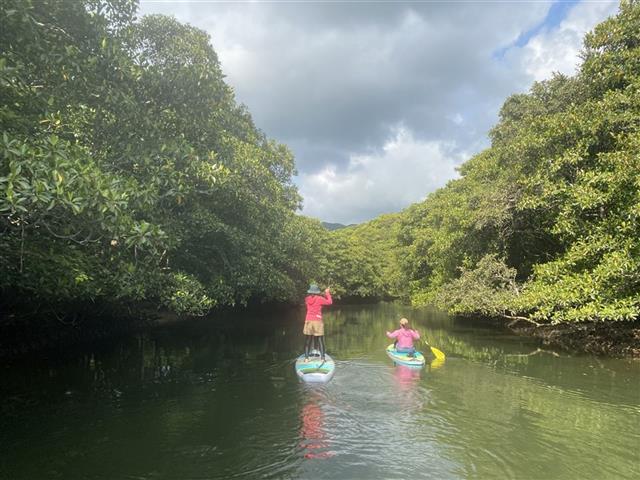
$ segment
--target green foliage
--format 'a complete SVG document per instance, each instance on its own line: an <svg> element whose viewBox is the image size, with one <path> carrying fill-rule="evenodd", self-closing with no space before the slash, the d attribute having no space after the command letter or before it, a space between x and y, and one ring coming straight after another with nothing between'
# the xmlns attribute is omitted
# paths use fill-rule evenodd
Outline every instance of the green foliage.
<svg viewBox="0 0 640 480"><path fill-rule="evenodd" d="M9 0L1 4L0 113L3 135L0 145L0 243L3 253L0 263L0 285L5 303L27 291L34 304L58 305L62 310L70 303L86 300L124 304L143 301L149 305L163 305L178 313L201 315L213 306L242 304L254 300L291 300L307 281L305 261L291 261L287 255L305 254L307 247L292 240L291 233L299 221L295 214L300 199L290 177L295 173L293 157L287 148L266 138L254 125L245 107L236 104L231 88L225 83L218 59L207 33L158 14L135 21L137 2L130 0Z"/></svg>
<svg viewBox="0 0 640 480"><path fill-rule="evenodd" d="M635 2L622 3L618 16L602 23L586 37L581 72L571 79L560 75L534 85L529 94L509 97L501 110L500 122L491 132L492 146L460 167L461 177L427 198L424 203L409 208L403 217L400 239L404 252L402 267L410 282L413 303L439 303L458 313L519 314L545 321L634 320L640 314L640 209L640 38L640 5Z"/></svg>
<svg viewBox="0 0 640 480"><path fill-rule="evenodd" d="M317 277L322 284L330 285L338 297L355 297L372 300L404 297L405 290L397 256L398 248L397 240L400 216L396 214L389 214L360 225L340 229L325 233L327 238L322 254L317 260L318 266Z"/></svg>
<svg viewBox="0 0 640 480"><path fill-rule="evenodd" d="M165 287L162 295L166 307L179 314L186 314L199 316L208 313L211 307L215 305L215 300L209 297L206 291L198 280L187 274L183 273L176 273L172 275L171 280Z"/></svg>
<svg viewBox="0 0 640 480"><path fill-rule="evenodd" d="M161 306L185 315L202 315L215 306L244 304L254 301L300 301L310 280L332 287L337 296L372 299L409 297L414 304L437 303L459 313L527 315L540 321L629 320L638 318L640 307L640 65L640 4L623 2L618 16L602 23L586 37L581 70L574 78L558 75L506 100L491 136L492 145L460 167L460 178L400 214L386 215L364 224L329 232L319 222L295 214L301 201L292 179L296 169L291 151L258 131L245 107L237 104L206 33L159 14L136 20L134 0L7 0L0 4L0 123L3 131L0 147L0 287L5 305L26 297L35 310L41 305L69 308L80 301Z"/></svg>
<svg viewBox="0 0 640 480"><path fill-rule="evenodd" d="M439 290L434 301L439 306L457 314L476 313L491 316L496 316L506 314L506 306L511 305L518 293L518 288L515 280L516 270L507 266L503 261L497 258L495 254L488 254L479 261L473 270L461 267L460 277L448 283L446 288Z"/></svg>

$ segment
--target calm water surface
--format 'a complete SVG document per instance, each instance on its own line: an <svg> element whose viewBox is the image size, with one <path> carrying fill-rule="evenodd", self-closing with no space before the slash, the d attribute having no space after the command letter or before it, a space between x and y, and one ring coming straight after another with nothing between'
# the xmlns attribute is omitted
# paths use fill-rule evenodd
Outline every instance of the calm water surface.
<svg viewBox="0 0 640 480"><path fill-rule="evenodd" d="M533 342L426 310L412 310L400 305L332 307L326 313L326 339L329 353L337 360L336 375L328 385L310 388L298 382L292 365L301 348L302 312L265 316L245 315L177 324L77 351L0 367L0 479L154 479L315 478L350 479L407 478L466 479L470 478L575 479L640 478L640 362L541 352ZM447 361L418 370L393 365L383 352L387 342L384 331L394 328L399 317L407 315L422 334L447 354Z"/></svg>

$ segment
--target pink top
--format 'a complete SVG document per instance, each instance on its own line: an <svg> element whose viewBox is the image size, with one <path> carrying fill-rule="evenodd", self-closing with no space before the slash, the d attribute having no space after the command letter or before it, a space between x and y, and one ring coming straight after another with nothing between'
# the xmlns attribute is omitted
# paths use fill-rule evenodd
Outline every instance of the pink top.
<svg viewBox="0 0 640 480"><path fill-rule="evenodd" d="M413 340L416 340L420 338L419 333L415 330L406 328L400 328L394 331L386 333L389 338L397 338L396 348L413 348Z"/></svg>
<svg viewBox="0 0 640 480"><path fill-rule="evenodd" d="M322 322L322 305L332 305L332 299L329 291L325 292L325 297L318 295L309 295L305 298L305 302L307 310L305 321L318 321Z"/></svg>

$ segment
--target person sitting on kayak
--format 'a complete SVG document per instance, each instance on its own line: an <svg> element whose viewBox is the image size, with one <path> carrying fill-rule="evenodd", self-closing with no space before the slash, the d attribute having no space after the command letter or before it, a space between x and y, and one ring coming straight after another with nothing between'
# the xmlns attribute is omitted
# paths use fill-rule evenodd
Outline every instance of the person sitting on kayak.
<svg viewBox="0 0 640 480"><path fill-rule="evenodd" d="M420 338L419 332L409 327L409 321L405 318L400 318L400 328L392 332L387 331L386 333L387 337L395 339L394 346L395 350L399 353L406 353L410 356L414 356L416 351L413 344L413 340L416 340Z"/></svg>
<svg viewBox="0 0 640 480"><path fill-rule="evenodd" d="M309 356L314 338L320 353L322 362L325 362L325 355L324 332L322 317L322 307L325 305L332 305L332 299L329 288L325 288L324 296L318 295L322 292L316 284L311 284L308 291L309 295L305 298L306 309L305 325L304 323L303 333L305 336L305 361L309 361Z"/></svg>

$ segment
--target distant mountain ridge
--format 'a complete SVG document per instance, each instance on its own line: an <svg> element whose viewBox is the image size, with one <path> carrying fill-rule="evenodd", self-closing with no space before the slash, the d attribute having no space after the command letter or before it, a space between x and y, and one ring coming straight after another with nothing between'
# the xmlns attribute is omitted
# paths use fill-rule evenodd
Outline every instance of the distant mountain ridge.
<svg viewBox="0 0 640 480"><path fill-rule="evenodd" d="M358 224L352 224L346 225L339 223L322 222L322 224L327 230L331 231L340 229L357 225Z"/></svg>

